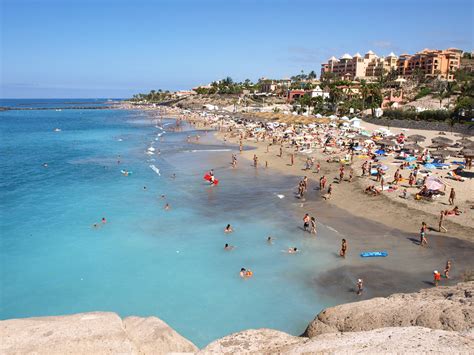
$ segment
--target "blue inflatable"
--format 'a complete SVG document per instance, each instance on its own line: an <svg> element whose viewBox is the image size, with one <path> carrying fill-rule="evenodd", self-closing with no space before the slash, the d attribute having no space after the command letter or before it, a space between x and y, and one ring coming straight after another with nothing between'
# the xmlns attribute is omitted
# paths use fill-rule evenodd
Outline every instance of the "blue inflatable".
<svg viewBox="0 0 474 355"><path fill-rule="evenodd" d="M385 251L375 251L371 252L364 252L359 255L362 257L387 257L388 255L389 254Z"/></svg>

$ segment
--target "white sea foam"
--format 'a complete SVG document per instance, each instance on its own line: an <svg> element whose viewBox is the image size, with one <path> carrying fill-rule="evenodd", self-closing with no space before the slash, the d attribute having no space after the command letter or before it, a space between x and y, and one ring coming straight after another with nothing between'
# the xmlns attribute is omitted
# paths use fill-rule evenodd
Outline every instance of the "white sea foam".
<svg viewBox="0 0 474 355"><path fill-rule="evenodd" d="M156 165L151 164L149 166L154 172L160 176L161 176L160 170L155 166Z"/></svg>
<svg viewBox="0 0 474 355"><path fill-rule="evenodd" d="M231 149L204 149L200 150L191 150L183 151L188 153L203 152L222 152L231 151Z"/></svg>
<svg viewBox="0 0 474 355"><path fill-rule="evenodd" d="M277 197L281 199L283 199L285 196L282 194L276 194Z"/></svg>

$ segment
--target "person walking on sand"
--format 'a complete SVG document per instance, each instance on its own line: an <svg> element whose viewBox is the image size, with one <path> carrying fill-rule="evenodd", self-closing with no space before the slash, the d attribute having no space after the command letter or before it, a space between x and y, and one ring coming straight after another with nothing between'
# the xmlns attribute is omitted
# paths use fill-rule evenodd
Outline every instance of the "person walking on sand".
<svg viewBox="0 0 474 355"><path fill-rule="evenodd" d="M283 149L281 145L279 148L279 157L281 158L282 157Z"/></svg>
<svg viewBox="0 0 474 355"><path fill-rule="evenodd" d="M339 254L340 254L341 257L345 258L347 250L347 244L346 239L342 239L341 249Z"/></svg>
<svg viewBox="0 0 474 355"><path fill-rule="evenodd" d="M455 196L456 194L454 188L451 188L450 194L449 197L448 202L450 205L454 205Z"/></svg>
<svg viewBox="0 0 474 355"><path fill-rule="evenodd" d="M362 279L358 279L356 286L357 288L357 295L361 295L363 290L363 281Z"/></svg>
<svg viewBox="0 0 474 355"><path fill-rule="evenodd" d="M332 196L332 184L329 184L327 192L323 197L327 200L331 198Z"/></svg>
<svg viewBox="0 0 474 355"><path fill-rule="evenodd" d="M368 163L366 160L362 165L362 176L365 176L367 172L368 167Z"/></svg>
<svg viewBox="0 0 474 355"><path fill-rule="evenodd" d="M440 213L439 222L439 232L442 232L442 230L445 232L447 232L447 229L443 226L443 222L446 214L446 211L442 210Z"/></svg>
<svg viewBox="0 0 474 355"><path fill-rule="evenodd" d="M254 166L256 169L258 162L258 158L256 154L255 153L253 158Z"/></svg>
<svg viewBox="0 0 474 355"><path fill-rule="evenodd" d="M292 153L290 157L290 163L292 167L294 164L294 154Z"/></svg>
<svg viewBox="0 0 474 355"><path fill-rule="evenodd" d="M351 168L349 172L349 182L352 182L353 180L353 176L354 170Z"/></svg>
<svg viewBox="0 0 474 355"><path fill-rule="evenodd" d="M452 264L451 261L452 260L447 260L447 261L444 271L444 277L447 279L449 279L449 273L451 269Z"/></svg>
<svg viewBox="0 0 474 355"><path fill-rule="evenodd" d="M342 182L344 177L344 171L345 173L344 166L345 165L341 165L340 170L339 177L339 181Z"/></svg>
<svg viewBox="0 0 474 355"><path fill-rule="evenodd" d="M427 224L424 222L422 222L422 225L420 231L420 246L428 246L427 240L426 238Z"/></svg>
<svg viewBox="0 0 474 355"><path fill-rule="evenodd" d="M320 171L321 165L319 161L318 161L316 165L316 173L319 173Z"/></svg>

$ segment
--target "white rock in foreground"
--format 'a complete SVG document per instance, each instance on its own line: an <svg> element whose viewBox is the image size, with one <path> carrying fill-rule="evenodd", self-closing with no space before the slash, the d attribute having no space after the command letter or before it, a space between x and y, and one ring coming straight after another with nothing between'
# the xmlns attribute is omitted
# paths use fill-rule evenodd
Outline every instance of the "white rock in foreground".
<svg viewBox="0 0 474 355"><path fill-rule="evenodd" d="M161 320L155 317L143 318L131 317L122 320L116 313L99 312L61 316L20 319L13 319L0 322L0 354L24 354L29 353L44 354L164 354L175 352L194 352L198 350L196 346L180 335Z"/></svg>

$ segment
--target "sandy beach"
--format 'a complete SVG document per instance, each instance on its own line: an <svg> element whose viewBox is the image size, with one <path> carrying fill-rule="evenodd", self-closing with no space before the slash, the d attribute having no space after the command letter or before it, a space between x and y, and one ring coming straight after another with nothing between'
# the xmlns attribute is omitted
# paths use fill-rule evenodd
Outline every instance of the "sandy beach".
<svg viewBox="0 0 474 355"><path fill-rule="evenodd" d="M422 288L433 286L432 276L433 270L443 270L447 260L453 261L452 276L451 280L443 279L443 285L450 285L470 278L474 267L472 260L474 228L470 198L473 194L473 180L460 181L448 180L449 187L454 187L457 192L456 204L464 213L458 216L448 216L443 224L449 231L444 233L437 232L439 210L450 208L445 195L432 202L417 201L400 198L400 191L384 192L377 196L370 196L363 192L367 185L376 183L375 178L361 177L361 165L364 160L355 158L352 165L354 172L353 181L349 183L347 177L339 183L339 164L326 161L329 157L321 152L313 152L312 156L321 165L319 175L313 170L304 170L308 155L297 152L288 144L282 145L283 153L280 158L280 146L258 141L253 137L242 140L243 150L237 155L238 163L252 165L254 156L258 157L257 169L268 169L273 172L294 178L294 194L283 197L293 207L294 213L288 223L296 223L299 229L300 218L306 213L317 218L317 222L337 232L341 239L327 239L322 241L334 247L334 265L330 265L329 270L321 273L316 273L313 282L324 286L328 295L345 294L347 301L353 301L356 289L353 280L361 278L370 285L369 290L362 295L361 299L389 295L395 292L412 292ZM238 146L240 141L239 135L203 121L193 114L175 109L166 109L166 116L189 120L197 129L218 130L212 135L202 135L198 143L208 143L216 139L226 145ZM334 188L332 198L325 201L319 188L319 178L325 175ZM428 142L439 133L427 130L407 130L395 128L390 131L395 134L403 132L407 135L423 134ZM385 258L360 258L360 252L368 250L386 250L391 257ZM430 247L422 248L419 244L419 231L422 221L428 224L427 237ZM303 199L297 197L297 185L304 175L308 177L308 190ZM350 251L344 260L338 254L342 238L347 239ZM395 159L389 156L384 162L389 168L386 175L393 174L396 169ZM373 131L382 127L363 122L364 129ZM445 175L443 171L435 171L435 175ZM449 133L448 137L454 139L459 138ZM295 158L291 165L291 154ZM407 171L401 175L406 179ZM229 154L229 166L232 159Z"/></svg>

